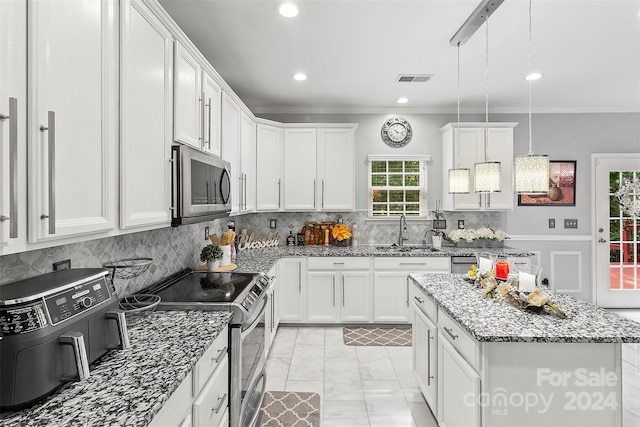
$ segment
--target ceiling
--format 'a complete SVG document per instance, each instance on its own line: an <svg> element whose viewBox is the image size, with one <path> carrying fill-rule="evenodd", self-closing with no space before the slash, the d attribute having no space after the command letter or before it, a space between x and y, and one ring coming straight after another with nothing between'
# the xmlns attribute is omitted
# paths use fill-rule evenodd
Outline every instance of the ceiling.
<svg viewBox="0 0 640 427"><path fill-rule="evenodd" d="M254 113L321 112L372 112L394 110L434 112L454 112L457 104L457 50L448 41L481 1L477 0L297 0L299 16L286 19L277 13L278 0L158 0L234 91ZM532 7L532 68L546 75L532 84L532 107L534 112L640 112L640 0L534 0ZM528 72L528 0L506 0L489 18L489 43L487 68L485 26L481 27L460 50L460 99L462 112L484 112L487 92L491 112L528 112L528 84L523 78ZM396 82L400 74L432 74L433 78L427 83ZM292 75L300 71L308 73L308 80L301 82L292 79ZM394 100L405 96L411 101L400 107Z"/></svg>

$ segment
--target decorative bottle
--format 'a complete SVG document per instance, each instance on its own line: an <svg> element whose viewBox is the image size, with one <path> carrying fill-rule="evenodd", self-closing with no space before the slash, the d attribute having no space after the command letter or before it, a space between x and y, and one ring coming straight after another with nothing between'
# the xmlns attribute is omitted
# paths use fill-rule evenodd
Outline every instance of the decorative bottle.
<svg viewBox="0 0 640 427"><path fill-rule="evenodd" d="M291 230L286 240L287 244L287 246L295 246L295 237L292 232Z"/></svg>
<svg viewBox="0 0 640 427"><path fill-rule="evenodd" d="M358 246L358 231L357 226L355 223L352 228L352 246Z"/></svg>

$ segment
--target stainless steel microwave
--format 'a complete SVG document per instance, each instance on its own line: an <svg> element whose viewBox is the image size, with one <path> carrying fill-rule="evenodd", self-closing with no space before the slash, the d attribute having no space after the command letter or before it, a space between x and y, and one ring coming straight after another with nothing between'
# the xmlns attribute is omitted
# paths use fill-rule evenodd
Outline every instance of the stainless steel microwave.
<svg viewBox="0 0 640 427"><path fill-rule="evenodd" d="M172 146L172 198L173 208L172 225L176 226L206 221L228 216L231 211L230 163L218 158L183 145Z"/></svg>

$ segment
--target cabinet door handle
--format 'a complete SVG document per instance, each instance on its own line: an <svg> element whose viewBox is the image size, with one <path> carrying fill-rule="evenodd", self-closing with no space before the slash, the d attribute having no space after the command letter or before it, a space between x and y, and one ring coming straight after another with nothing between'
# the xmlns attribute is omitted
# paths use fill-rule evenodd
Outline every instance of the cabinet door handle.
<svg viewBox="0 0 640 427"><path fill-rule="evenodd" d="M209 96L208 100L208 104L207 102L206 107L208 110L208 124L207 137L208 135L207 142L209 150L211 149L211 126L212 118L211 99Z"/></svg>
<svg viewBox="0 0 640 427"><path fill-rule="evenodd" d="M217 365L218 364L223 360L227 353L227 348L226 346L222 349L218 350L218 354L216 357L212 357L212 361L213 359Z"/></svg>
<svg viewBox="0 0 640 427"><path fill-rule="evenodd" d="M342 278L342 306L345 307L345 280L343 275Z"/></svg>
<svg viewBox="0 0 640 427"><path fill-rule="evenodd" d="M49 207L49 215L42 214L40 218L44 219L48 218L49 226L49 234L55 234L55 156L55 111L48 111L48 120L47 127L43 126L40 126L40 132L48 131L48 169L49 189L48 193Z"/></svg>
<svg viewBox="0 0 640 427"><path fill-rule="evenodd" d="M487 208L490 208L491 206L491 194L487 194Z"/></svg>
<svg viewBox="0 0 640 427"><path fill-rule="evenodd" d="M324 179L322 179L321 183L322 187L321 196L321 208L325 209L324 208L324 190L325 186L324 183Z"/></svg>
<svg viewBox="0 0 640 427"><path fill-rule="evenodd" d="M201 121L200 126L200 135L197 139L201 141L201 148L204 148L205 140L204 136L205 126L205 114L204 109L205 111L204 102L204 93L201 93L201 95L198 101L199 101L200 117Z"/></svg>
<svg viewBox="0 0 640 427"><path fill-rule="evenodd" d="M313 183L313 207L315 210L316 206L316 181L314 178Z"/></svg>
<svg viewBox="0 0 640 427"><path fill-rule="evenodd" d="M280 210L281 204L281 179L278 179L278 207Z"/></svg>
<svg viewBox="0 0 640 427"><path fill-rule="evenodd" d="M216 414L219 413L223 406L226 401L227 397L227 393L225 393L222 397L218 397L218 402L216 406L217 407L212 408L212 411L216 413Z"/></svg>
<svg viewBox="0 0 640 427"><path fill-rule="evenodd" d="M247 181L246 174L244 174L244 179L243 177L244 183L244 188L243 192L244 200L244 208L246 211L247 207Z"/></svg>
<svg viewBox="0 0 640 427"><path fill-rule="evenodd" d="M335 307L335 276L332 277L333 294L333 306Z"/></svg>
<svg viewBox="0 0 640 427"><path fill-rule="evenodd" d="M299 293L301 293L301 264L302 263L298 262L298 273L299 289Z"/></svg>
<svg viewBox="0 0 640 427"><path fill-rule="evenodd" d="M425 265L428 263L424 262L400 262L399 265Z"/></svg>
<svg viewBox="0 0 640 427"><path fill-rule="evenodd" d="M431 335L431 331L429 328L427 331L427 386L430 386L431 381L433 378L431 375L431 345L430 340L432 339Z"/></svg>
<svg viewBox="0 0 640 427"><path fill-rule="evenodd" d="M458 335L453 334L453 333L452 329L445 327L443 327L444 331L454 340L458 338Z"/></svg>
<svg viewBox="0 0 640 427"><path fill-rule="evenodd" d="M337 265L343 265L346 263L344 262L335 262L332 264Z"/></svg>
<svg viewBox="0 0 640 427"><path fill-rule="evenodd" d="M406 306L409 307L409 285L410 279L408 275L407 274L406 281Z"/></svg>
<svg viewBox="0 0 640 427"><path fill-rule="evenodd" d="M423 300L417 296L414 296L414 299L418 301L421 304L425 303L424 302L424 300Z"/></svg>
<svg viewBox="0 0 640 427"><path fill-rule="evenodd" d="M0 215L0 223L6 220L10 221L9 228L9 237L14 238L18 237L18 208L17 195L18 197L17 178L17 125L18 117L17 98L9 97L9 116L0 114L0 120L9 120L9 191L10 195L9 204L9 216Z"/></svg>
<svg viewBox="0 0 640 427"><path fill-rule="evenodd" d="M243 180L242 175L241 173L238 179L239 179L239 190L238 188L239 194L239 202L238 207L241 212L243 208Z"/></svg>
<svg viewBox="0 0 640 427"><path fill-rule="evenodd" d="M482 205L481 202L481 194L478 194L478 206L480 209Z"/></svg>

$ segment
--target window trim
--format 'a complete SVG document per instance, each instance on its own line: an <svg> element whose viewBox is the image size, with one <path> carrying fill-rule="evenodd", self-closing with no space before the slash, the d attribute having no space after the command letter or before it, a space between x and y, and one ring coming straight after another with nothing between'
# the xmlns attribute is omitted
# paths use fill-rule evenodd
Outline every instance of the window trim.
<svg viewBox="0 0 640 427"><path fill-rule="evenodd" d="M420 161L420 166L421 186L417 187L420 191L420 211L419 215L413 216L407 216L408 220L428 220L428 176L427 163L431 161L431 156L427 154L423 155L381 154L370 154L367 158L368 204L367 220L390 220L397 219L400 215L373 216L373 187L371 182L372 172L372 161Z"/></svg>

